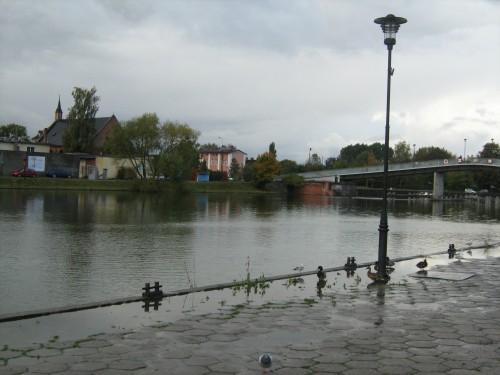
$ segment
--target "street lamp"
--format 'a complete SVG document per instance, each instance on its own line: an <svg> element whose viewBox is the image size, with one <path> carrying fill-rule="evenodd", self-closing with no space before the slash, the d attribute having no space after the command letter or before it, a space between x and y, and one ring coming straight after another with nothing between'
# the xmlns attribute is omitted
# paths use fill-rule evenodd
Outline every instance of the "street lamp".
<svg viewBox="0 0 500 375"><path fill-rule="evenodd" d="M384 43L387 47L388 53L387 90L385 138L384 153L383 186L383 201L379 229L378 267L377 274L386 280L390 279L386 269L387 247L387 235L388 231L387 208L388 173L388 159L389 137L390 100L391 77L394 72L391 66L391 58L393 46L396 44L396 33L398 32L400 25L407 22L406 18L398 17L390 14L385 17L381 17L374 20L375 23L380 24L384 34Z"/></svg>
<svg viewBox="0 0 500 375"><path fill-rule="evenodd" d="M464 138L464 161L468 160L467 159L466 154L466 144L467 140L468 139Z"/></svg>
<svg viewBox="0 0 500 375"><path fill-rule="evenodd" d="M413 144L413 168L415 165L415 148L416 144Z"/></svg>

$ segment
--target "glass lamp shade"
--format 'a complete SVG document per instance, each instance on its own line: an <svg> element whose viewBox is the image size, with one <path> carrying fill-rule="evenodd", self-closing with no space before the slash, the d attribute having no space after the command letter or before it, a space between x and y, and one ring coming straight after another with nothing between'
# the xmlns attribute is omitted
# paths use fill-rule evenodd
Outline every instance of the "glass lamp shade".
<svg viewBox="0 0 500 375"><path fill-rule="evenodd" d="M375 23L380 24L382 29L384 33L384 43L388 45L394 45L396 42L396 34L399 30L400 24L406 23L407 21L406 19L401 17L397 17L391 14L390 14L385 17L378 18L374 20Z"/></svg>

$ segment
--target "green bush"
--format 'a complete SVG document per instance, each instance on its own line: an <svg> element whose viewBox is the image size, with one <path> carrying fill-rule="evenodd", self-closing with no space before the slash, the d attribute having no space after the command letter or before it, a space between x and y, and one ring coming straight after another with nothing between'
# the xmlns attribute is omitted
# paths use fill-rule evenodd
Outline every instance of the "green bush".
<svg viewBox="0 0 500 375"><path fill-rule="evenodd" d="M117 174L117 179L122 180L132 180L136 178L136 174L133 168L127 167L120 167Z"/></svg>

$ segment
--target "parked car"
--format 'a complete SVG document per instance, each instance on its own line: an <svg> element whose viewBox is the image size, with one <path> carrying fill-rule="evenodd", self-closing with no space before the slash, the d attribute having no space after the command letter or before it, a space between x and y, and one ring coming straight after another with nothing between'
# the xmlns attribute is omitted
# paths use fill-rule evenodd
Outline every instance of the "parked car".
<svg viewBox="0 0 500 375"><path fill-rule="evenodd" d="M63 170L50 170L46 172L46 176L48 177L59 178L72 178L73 176L71 172Z"/></svg>
<svg viewBox="0 0 500 375"><path fill-rule="evenodd" d="M18 170L11 173L11 176L16 177L36 177L38 174L38 172L33 169L28 168L26 169L23 168L23 169Z"/></svg>
<svg viewBox="0 0 500 375"><path fill-rule="evenodd" d="M470 188L466 188L465 191L466 194L476 194L476 191Z"/></svg>

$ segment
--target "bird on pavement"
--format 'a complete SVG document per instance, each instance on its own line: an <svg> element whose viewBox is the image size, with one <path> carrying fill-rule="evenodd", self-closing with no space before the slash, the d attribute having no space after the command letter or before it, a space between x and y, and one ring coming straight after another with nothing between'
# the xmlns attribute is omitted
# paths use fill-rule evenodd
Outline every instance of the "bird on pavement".
<svg viewBox="0 0 500 375"><path fill-rule="evenodd" d="M393 267L395 264L396 263L388 258L390 257L386 257L386 267L389 268ZM377 269L378 271L378 261L375 261L374 267L376 271Z"/></svg>
<svg viewBox="0 0 500 375"><path fill-rule="evenodd" d="M268 373L268 369L271 367L272 363L272 356L268 354L262 354L259 358L259 362L260 366L264 369L263 373Z"/></svg>
<svg viewBox="0 0 500 375"><path fill-rule="evenodd" d="M371 266L366 267L367 271L367 277L376 282L387 282L388 280L387 278L382 275L380 275L377 273L373 273L371 270Z"/></svg>
<svg viewBox="0 0 500 375"><path fill-rule="evenodd" d="M424 270L428 265L427 261L425 258L424 260L417 263L416 265L419 269Z"/></svg>
<svg viewBox="0 0 500 375"><path fill-rule="evenodd" d="M320 279L324 279L326 278L326 274L323 270L323 267L322 266L318 266L317 271L317 277Z"/></svg>
<svg viewBox="0 0 500 375"><path fill-rule="evenodd" d="M301 272L305 269L305 265L304 264L300 264L300 265L294 268L293 270L295 270Z"/></svg>

